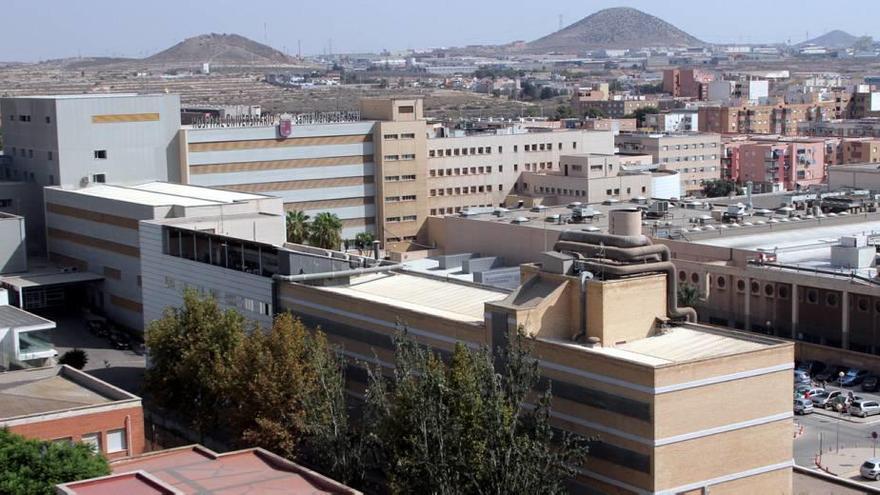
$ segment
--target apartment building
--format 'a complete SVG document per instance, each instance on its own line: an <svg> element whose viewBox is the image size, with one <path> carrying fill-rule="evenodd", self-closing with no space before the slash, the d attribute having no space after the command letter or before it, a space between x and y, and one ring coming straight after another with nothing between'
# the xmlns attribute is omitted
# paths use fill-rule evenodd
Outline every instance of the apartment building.
<svg viewBox="0 0 880 495"><path fill-rule="evenodd" d="M726 134L766 134L797 135L800 127L806 122L821 121L837 117L839 112L835 110L836 102L819 102L818 103L796 104L779 103L772 105L714 106L699 107L699 131Z"/></svg>
<svg viewBox="0 0 880 495"><path fill-rule="evenodd" d="M111 460L142 454L145 446L144 417L140 398L72 367L62 365L0 373L0 427L25 437L49 441L82 442L93 446L96 451Z"/></svg>
<svg viewBox="0 0 880 495"><path fill-rule="evenodd" d="M765 80L745 79L738 79L736 80L717 80L708 83L708 100L728 103L733 101L740 102L752 102L757 103L769 97L769 81Z"/></svg>
<svg viewBox="0 0 880 495"><path fill-rule="evenodd" d="M578 113L582 114L593 108L601 113L606 117L618 119L630 116L637 110L645 108L658 108L659 104L657 100L650 100L643 97L628 97L618 96L608 100L600 100L580 101Z"/></svg>
<svg viewBox="0 0 880 495"><path fill-rule="evenodd" d="M650 154L662 170L676 171L681 181L682 194L699 194L705 181L721 178L720 156L721 152L721 140L719 135L706 133L658 134L639 133L621 134L615 137L615 143L622 153L639 153Z"/></svg>
<svg viewBox="0 0 880 495"><path fill-rule="evenodd" d="M92 274L97 281L86 288L72 291L63 286L30 287L24 300L26 309L68 305L73 298L105 315L118 324L136 331L142 331L151 319L144 319L142 257L140 231L144 221L157 220L188 222L202 231L234 236L245 239L260 238L281 245L285 240L284 218L281 200L275 197L159 182L153 182L134 186L99 184L77 189L65 189L57 186L44 189L49 255L53 262L84 274ZM174 278L179 273L187 273L187 279L178 283L193 283L198 280L197 272L181 272L172 270L164 274ZM252 300L248 308L239 300L240 309L252 312L258 311ZM194 252L196 245L185 245L179 248L187 252ZM250 268L254 263L237 260ZM264 309L264 317L272 313Z"/></svg>
<svg viewBox="0 0 880 495"><path fill-rule="evenodd" d="M583 120L582 127L589 130L608 130L613 131L615 135L620 132L635 132L637 129L637 119L633 118L609 119L611 118L588 118Z"/></svg>
<svg viewBox="0 0 880 495"><path fill-rule="evenodd" d="M608 200L623 201L650 198L677 198L681 196L681 182L675 171L659 171L647 166L627 166L621 163L621 157L615 155L577 154L560 157L561 171L529 172L522 173L516 185L516 191L519 195L535 198L542 198L541 204L548 205L568 204L577 202L586 204L601 203Z"/></svg>
<svg viewBox="0 0 880 495"><path fill-rule="evenodd" d="M653 114L646 114L644 118L644 126L658 132L674 133L683 132L695 132L699 130L699 115L697 110L674 110L665 112Z"/></svg>
<svg viewBox="0 0 880 495"><path fill-rule="evenodd" d="M880 162L880 139L864 138L858 139L840 139L837 148L837 160L834 161L835 164L847 164L876 163Z"/></svg>
<svg viewBox="0 0 880 495"><path fill-rule="evenodd" d="M880 92L871 91L869 86L860 86L852 95L850 104L848 117L853 119L872 118L880 117Z"/></svg>
<svg viewBox="0 0 880 495"><path fill-rule="evenodd" d="M810 136L825 137L853 138L872 137L880 138L880 119L876 118L864 118L862 119L844 119L828 121L818 121L804 122L799 125L799 130L801 134Z"/></svg>
<svg viewBox="0 0 880 495"><path fill-rule="evenodd" d="M515 186L521 174L531 172L560 172L560 157L568 154L587 153L614 155L614 143L612 133L608 131L563 130L548 132L518 132L445 138L428 139L428 206L430 215L455 214L468 207L487 207L503 205L507 196L516 192Z"/></svg>
<svg viewBox="0 0 880 495"><path fill-rule="evenodd" d="M758 142L744 143L738 146L738 157L735 175L731 174L731 179L741 184L751 181L755 188L755 192L771 192L796 190L823 183L825 179L825 141L817 139L809 140L800 139L798 140L781 140L774 142Z"/></svg>
<svg viewBox="0 0 880 495"><path fill-rule="evenodd" d="M715 78L715 73L700 69L686 69L675 68L663 70L663 91L675 97L684 97L702 100L708 99L708 86Z"/></svg>
<svg viewBox="0 0 880 495"><path fill-rule="evenodd" d="M617 234L639 239L640 214L634 210L615 215L613 235L573 232L563 235L536 263L521 266L523 283L512 292L393 269L318 275L300 281L278 282L278 307L292 311L310 325L318 325L349 359L375 363L387 368L393 366L393 335L404 327L415 340L446 356L457 342L494 349L503 345L510 332L521 329L532 337L545 383L551 384L554 396L552 420L557 427L593 438L589 463L579 470L571 488L579 493L741 493L745 488L759 493L791 493L792 454L790 397L793 345L769 337L709 327L685 321L693 313L675 305L676 273L663 262L589 266L592 277L583 276L572 253L589 253L619 244ZM362 391L366 376L350 366L349 383L354 392ZM760 449L742 449L741 445L761 445ZM727 403L721 411L716 404Z"/></svg>

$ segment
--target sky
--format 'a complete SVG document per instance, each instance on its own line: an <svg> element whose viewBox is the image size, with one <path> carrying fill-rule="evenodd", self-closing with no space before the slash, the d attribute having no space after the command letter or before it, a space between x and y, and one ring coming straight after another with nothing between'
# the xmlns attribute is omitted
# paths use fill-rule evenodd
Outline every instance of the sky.
<svg viewBox="0 0 880 495"><path fill-rule="evenodd" d="M880 17L880 1L860 2L857 15L826 15L829 10L829 0L631 0L627 1L595 0L369 0L151 0L0 0L0 13L6 20L0 33L0 61L31 61L80 56L114 56L143 57L162 50L185 38L210 32L237 33L296 55L298 41L305 56L325 53L332 43L332 53L349 53L503 43L518 40L533 40L558 29L560 14L566 26L602 8L625 6L634 7L661 18L709 43L799 42L837 28L858 35L880 36L875 20Z"/></svg>

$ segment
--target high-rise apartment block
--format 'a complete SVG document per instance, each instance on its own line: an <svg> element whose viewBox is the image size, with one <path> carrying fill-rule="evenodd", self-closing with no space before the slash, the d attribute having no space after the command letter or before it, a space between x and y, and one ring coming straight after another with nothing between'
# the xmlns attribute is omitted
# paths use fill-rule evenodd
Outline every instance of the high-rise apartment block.
<svg viewBox="0 0 880 495"><path fill-rule="evenodd" d="M658 134L642 133L622 133L615 137L615 142L621 153L638 153L651 155L662 170L670 170L678 173L682 186L682 194L698 193L706 181L721 178L720 164L721 142L719 135L704 133Z"/></svg>

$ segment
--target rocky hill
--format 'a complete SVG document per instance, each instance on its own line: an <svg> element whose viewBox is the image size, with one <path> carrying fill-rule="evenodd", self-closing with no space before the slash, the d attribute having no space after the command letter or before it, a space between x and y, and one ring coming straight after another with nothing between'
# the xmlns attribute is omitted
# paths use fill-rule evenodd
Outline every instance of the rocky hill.
<svg viewBox="0 0 880 495"><path fill-rule="evenodd" d="M601 10L569 26L527 44L526 51L536 53L558 52L563 53L579 53L587 50L608 48L619 49L637 48L653 46L705 46L705 43L659 18L632 8L621 7Z"/></svg>
<svg viewBox="0 0 880 495"><path fill-rule="evenodd" d="M144 62L154 64L199 64L207 62L219 65L268 65L293 63L292 59L280 51L236 34L221 34L211 33L188 38L165 50L146 58Z"/></svg>
<svg viewBox="0 0 880 495"><path fill-rule="evenodd" d="M800 46L811 44L828 48L839 49L852 47L859 38L844 31L840 30L834 30L814 38L803 42L797 45Z"/></svg>

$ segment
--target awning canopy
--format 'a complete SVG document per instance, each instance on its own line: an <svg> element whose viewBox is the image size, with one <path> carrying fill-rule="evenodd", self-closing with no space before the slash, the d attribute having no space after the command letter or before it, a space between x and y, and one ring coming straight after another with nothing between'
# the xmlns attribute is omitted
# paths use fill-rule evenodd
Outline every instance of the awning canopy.
<svg viewBox="0 0 880 495"><path fill-rule="evenodd" d="M85 282L100 281L105 278L100 275L88 272L44 272L42 273L29 273L8 277L0 278L0 285L9 287L19 292L23 289L34 287L43 287L81 283Z"/></svg>

